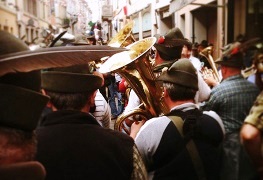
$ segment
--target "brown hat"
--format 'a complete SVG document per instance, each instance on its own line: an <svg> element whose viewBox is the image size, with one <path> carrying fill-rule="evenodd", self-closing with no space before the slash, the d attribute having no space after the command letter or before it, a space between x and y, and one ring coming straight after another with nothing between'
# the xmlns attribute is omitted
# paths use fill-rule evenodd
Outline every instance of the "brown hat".
<svg viewBox="0 0 263 180"><path fill-rule="evenodd" d="M172 60L179 59L181 56L182 49L183 45L185 45L189 43L184 37L180 29L178 28L172 28L167 34L163 36L159 35L155 35L155 36L157 39L157 41L154 46L156 48L162 59L167 60Z"/></svg>
<svg viewBox="0 0 263 180"><path fill-rule="evenodd" d="M41 84L40 77L40 71L32 71L30 72L18 73L14 73L6 74L0 77L0 94L1 98L0 109L0 126L4 126L12 128L19 129L27 131L31 131L35 129L43 109L48 101L48 97L43 95L39 93ZM28 47L21 40L10 34L4 31L0 31L0 44L4 45L0 47L0 55L2 55L19 52L20 51L27 51ZM0 66L2 65L3 61L0 61Z"/></svg>
<svg viewBox="0 0 263 180"><path fill-rule="evenodd" d="M158 79L157 80L157 81L161 81L173 83L178 85L182 86L196 90L198 90L198 79L196 70L192 64L189 60L190 59L182 58L184 59L179 59L179 60L172 64L173 65L166 70L165 69Z"/></svg>
<svg viewBox="0 0 263 180"><path fill-rule="evenodd" d="M240 50L241 43L237 42L236 42L229 44L222 48L223 52L222 56L218 59L215 62L215 63L220 64L226 66L238 68L242 69L244 66L244 58L242 52Z"/></svg>
<svg viewBox="0 0 263 180"><path fill-rule="evenodd" d="M79 65L62 68L56 68L50 69L47 71L42 72L42 88L46 90L54 92L67 93L76 93L94 91L101 87L102 83L102 78L98 76L90 74L90 68L88 64L82 64L84 65Z"/></svg>
<svg viewBox="0 0 263 180"><path fill-rule="evenodd" d="M204 48L208 47L208 41L206 40L202 40L200 44L197 46L202 46Z"/></svg>

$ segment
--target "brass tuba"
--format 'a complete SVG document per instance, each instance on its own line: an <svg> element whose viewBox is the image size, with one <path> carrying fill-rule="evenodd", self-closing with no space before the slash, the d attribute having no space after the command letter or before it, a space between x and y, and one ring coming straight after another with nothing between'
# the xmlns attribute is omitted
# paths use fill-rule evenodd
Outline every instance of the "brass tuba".
<svg viewBox="0 0 263 180"><path fill-rule="evenodd" d="M220 77L217 69L212 56L212 46L210 46L206 48L201 51L200 54L201 55L205 57L209 63L212 69L208 69L207 67L203 67L201 72L203 76L205 76L209 74L212 74L214 78L217 82L220 82L221 78Z"/></svg>
<svg viewBox="0 0 263 180"><path fill-rule="evenodd" d="M135 42L127 47L130 50L115 54L111 57L101 66L100 71L101 73L114 72L118 73L120 76L124 77L131 87L139 97L142 103L139 107L131 111L127 112L127 114L123 114L117 118L114 129L116 130L122 131L122 125L123 121L127 118L135 115L139 115L143 117L147 120L152 117L155 117L168 112L167 106L160 100L162 95L162 89L159 83L154 81L155 80L155 76L153 72L153 67L149 57L150 50L156 41L156 37L151 37Z"/></svg>
<svg viewBox="0 0 263 180"><path fill-rule="evenodd" d="M125 25L111 40L108 44L108 46L115 47L125 47L135 42L136 41L132 34L132 29L134 25L134 21L131 21Z"/></svg>
<svg viewBox="0 0 263 180"><path fill-rule="evenodd" d="M135 40L132 34L132 29L134 25L134 23L135 22L131 21L122 28L111 40L107 45L113 47L125 47L135 42ZM95 61L94 61L90 63L92 67L96 68L94 69L99 69L101 66L109 57L104 57L99 60Z"/></svg>

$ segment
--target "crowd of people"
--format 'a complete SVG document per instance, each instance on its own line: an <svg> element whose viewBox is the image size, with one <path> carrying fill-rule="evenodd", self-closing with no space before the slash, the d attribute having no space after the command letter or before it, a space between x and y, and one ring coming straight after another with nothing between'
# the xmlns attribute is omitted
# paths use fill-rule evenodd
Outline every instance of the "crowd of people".
<svg viewBox="0 0 263 180"><path fill-rule="evenodd" d="M155 82L162 85L162 94L160 99L167 107L169 112L146 120L137 120L133 118L125 119L122 124L130 133L122 132L110 128L111 120L118 118L121 114L138 107L142 102L139 97L125 79L117 73L102 74L87 63L61 67L49 67L44 62L41 68L30 71L6 73L0 77L1 106L0 119L0 179L20 178L27 179L132 179L140 180L149 179L218 179L222 180L263 179L263 155L261 150L262 142L263 121L262 116L263 61L262 40L258 39L248 45L243 41L235 41L222 48L222 55L211 64L203 49L214 46L205 40L198 44L193 44L185 38L179 28L174 28L162 35L157 34L155 44L151 47L152 55L152 69L156 76ZM6 46L0 46L0 64L5 62L1 58L12 53L29 52L28 46L14 36L4 31L0 31L0 42ZM246 50L250 50L251 67L256 71L250 76L245 78L242 73L248 59ZM213 70L210 74L204 74L204 68L212 69L216 67L220 77L215 78ZM24 59L20 58L15 63L11 62L9 66L18 66Z"/></svg>

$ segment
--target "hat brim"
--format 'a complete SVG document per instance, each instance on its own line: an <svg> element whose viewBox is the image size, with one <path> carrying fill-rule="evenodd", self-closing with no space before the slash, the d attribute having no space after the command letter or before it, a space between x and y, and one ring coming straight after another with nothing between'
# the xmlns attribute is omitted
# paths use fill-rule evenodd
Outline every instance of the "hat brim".
<svg viewBox="0 0 263 180"><path fill-rule="evenodd" d="M186 82L192 82L194 78L196 80L196 84L199 84L197 83L198 81L197 76L193 76L193 75L187 72L182 70L183 71L177 70L179 71L172 72L166 71L161 74L156 80L157 81L169 82L175 84L185 87L190 88L196 90L198 90L198 86L194 87L191 83L187 84ZM184 78L181 78L181 76L184 76Z"/></svg>
<svg viewBox="0 0 263 180"><path fill-rule="evenodd" d="M88 92L94 91L96 90L102 86L102 78L98 76L90 74L69 73L69 72L48 71L42 73L42 88L53 92L73 93Z"/></svg>
<svg viewBox="0 0 263 180"><path fill-rule="evenodd" d="M87 45L91 45L89 43L85 42L75 42L77 43L73 42L75 43L71 43L76 46Z"/></svg>
<svg viewBox="0 0 263 180"><path fill-rule="evenodd" d="M43 110L47 103L49 99L48 97L34 91L19 87L11 85L4 84L0 84L0 95L2 96L0 106L0 125L2 126L19 129L27 131L31 131L36 128L41 115Z"/></svg>
<svg viewBox="0 0 263 180"><path fill-rule="evenodd" d="M191 89L198 90L198 79L196 70L192 64L189 60L190 59L183 58L173 63L169 68L162 72L162 74L155 80L159 81L168 82L179 85L180 86L186 87Z"/></svg>
<svg viewBox="0 0 263 180"><path fill-rule="evenodd" d="M90 46L74 46L56 47L39 49L34 51L27 51L12 53L6 55L0 56L0 76L9 73L24 72L28 72L34 70L39 70L43 69L59 67L63 67L87 63L91 61L99 60L103 57L107 56L111 56L119 52L126 51L128 50L125 48L119 48L107 46L95 45Z"/></svg>
<svg viewBox="0 0 263 180"><path fill-rule="evenodd" d="M161 56L162 59L166 60L170 60L179 59L181 56L181 54L183 46L184 45L180 46L176 46L168 47L164 45L160 44L154 44L154 46L157 50Z"/></svg>
<svg viewBox="0 0 263 180"><path fill-rule="evenodd" d="M242 69L244 66L243 58L242 54L237 54L239 55L236 55L230 58L230 59L225 57L224 59L224 57L218 58L216 61L215 59L215 63L221 65L231 67L238 68Z"/></svg>

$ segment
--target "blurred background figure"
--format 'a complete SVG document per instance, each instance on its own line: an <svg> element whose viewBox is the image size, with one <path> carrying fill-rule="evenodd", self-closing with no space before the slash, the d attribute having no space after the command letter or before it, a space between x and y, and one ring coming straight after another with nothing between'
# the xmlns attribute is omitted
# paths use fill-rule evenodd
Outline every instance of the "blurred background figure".
<svg viewBox="0 0 263 180"><path fill-rule="evenodd" d="M198 50L198 44L196 41L194 44L193 42L192 49L192 55L197 58L198 58L199 55Z"/></svg>
<svg viewBox="0 0 263 180"><path fill-rule="evenodd" d="M188 40L188 43L183 46L181 58L185 58L189 59L196 69L198 73L199 71L200 73L201 68L201 64L200 60L196 57L193 56L193 54L192 47L193 47L192 43Z"/></svg>
<svg viewBox="0 0 263 180"><path fill-rule="evenodd" d="M245 149L255 166L257 171L259 174L261 179L263 179L263 162L262 145L263 141L262 137L263 129L263 80L262 76L263 74L263 49L259 49L257 53L255 54L253 63L254 67L256 70L256 75L254 76L256 85L260 88L261 92L254 103L253 107L251 109L249 114L246 118L243 125L240 133L241 139L242 144L243 144Z"/></svg>
<svg viewBox="0 0 263 180"><path fill-rule="evenodd" d="M212 68L209 62L205 56L202 52L208 47L208 43L207 40L202 40L200 44L198 46L198 58L201 62L203 65L202 67L208 67L206 68L210 69Z"/></svg>
<svg viewBox="0 0 263 180"><path fill-rule="evenodd" d="M112 119L116 119L123 111L124 105L122 99L122 95L120 91L119 93L119 82L121 81L121 77L116 73L112 73L110 78L111 82L109 86L108 87L110 96L109 98L109 102L111 109Z"/></svg>
<svg viewBox="0 0 263 180"><path fill-rule="evenodd" d="M248 81L241 75L241 71L244 67L244 58L242 50L244 46L239 42L235 42L227 45L223 48L223 55L214 63L220 64L223 78L222 82L213 88L209 99L202 108L205 110L213 110L220 116L224 124L226 132L222 148L223 155L222 170L220 174L222 179L252 179L257 177L256 172L245 152L243 147L240 142L240 130L244 120L248 113L259 92L258 88L252 83Z"/></svg>

